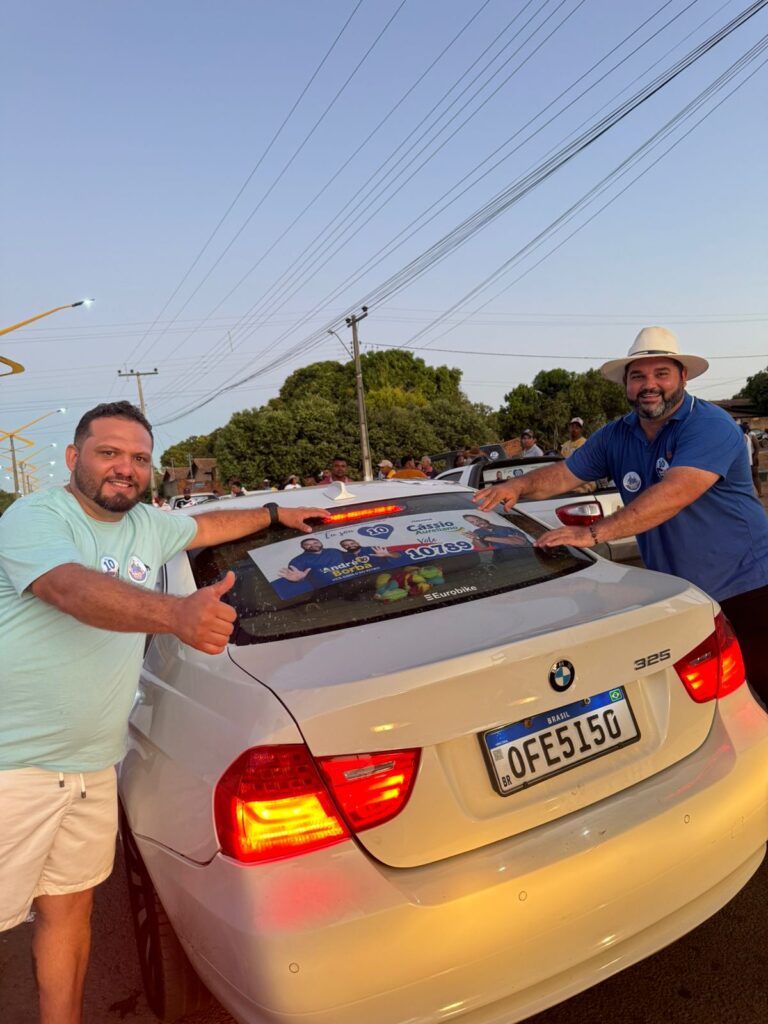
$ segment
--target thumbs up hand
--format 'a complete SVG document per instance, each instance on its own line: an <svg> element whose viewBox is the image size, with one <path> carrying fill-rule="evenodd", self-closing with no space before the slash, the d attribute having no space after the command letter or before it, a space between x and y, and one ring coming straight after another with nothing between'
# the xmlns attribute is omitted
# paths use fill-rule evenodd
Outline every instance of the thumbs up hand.
<svg viewBox="0 0 768 1024"><path fill-rule="evenodd" d="M229 637L233 631L236 614L235 609L221 600L222 596L231 589L235 581L235 575L230 569L220 581L199 590L178 602L176 620L174 624L173 633L183 642L207 654L219 654L225 650Z"/></svg>

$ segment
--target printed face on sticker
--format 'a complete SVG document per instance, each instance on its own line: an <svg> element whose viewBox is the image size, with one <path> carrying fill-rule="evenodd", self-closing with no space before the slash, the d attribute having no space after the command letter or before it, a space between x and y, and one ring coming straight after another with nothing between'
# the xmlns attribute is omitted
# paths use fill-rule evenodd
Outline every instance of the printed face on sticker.
<svg viewBox="0 0 768 1024"><path fill-rule="evenodd" d="M138 557L133 555L129 563L127 572L130 579L136 583L142 583L146 581L148 574L148 569L142 561Z"/></svg>

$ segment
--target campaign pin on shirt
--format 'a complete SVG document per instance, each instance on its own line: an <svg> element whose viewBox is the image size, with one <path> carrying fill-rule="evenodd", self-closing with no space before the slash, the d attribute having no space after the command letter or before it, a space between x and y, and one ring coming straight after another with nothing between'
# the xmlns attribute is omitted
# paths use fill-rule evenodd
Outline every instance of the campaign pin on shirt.
<svg viewBox="0 0 768 1024"><path fill-rule="evenodd" d="M636 471L631 471L626 473L623 479L623 485L628 492L635 492L640 489L642 482L640 475Z"/></svg>
<svg viewBox="0 0 768 1024"><path fill-rule="evenodd" d="M142 583L146 581L148 574L148 568L135 554L130 560L127 571L129 577L133 582Z"/></svg>
<svg viewBox="0 0 768 1024"><path fill-rule="evenodd" d="M116 578L119 576L119 563L113 556L102 556L100 562L100 566L103 573Z"/></svg>
<svg viewBox="0 0 768 1024"><path fill-rule="evenodd" d="M660 457L656 463L656 469L657 475L662 479L666 473L670 469L669 462L664 457Z"/></svg>

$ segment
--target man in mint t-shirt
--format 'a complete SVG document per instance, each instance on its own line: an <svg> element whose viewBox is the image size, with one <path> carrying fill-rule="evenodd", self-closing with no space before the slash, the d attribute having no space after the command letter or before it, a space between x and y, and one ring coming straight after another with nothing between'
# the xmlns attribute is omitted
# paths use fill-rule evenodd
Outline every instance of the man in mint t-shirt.
<svg viewBox="0 0 768 1024"><path fill-rule="evenodd" d="M90 942L90 917L94 887L111 873L116 830L115 764L123 756L127 719L134 699L145 633L170 633L204 653L221 654L232 631L236 612L220 599L234 584L234 574L183 599L153 590L160 566L180 550L227 542L277 524L310 533L307 519L325 517L324 509L264 507L211 512L193 517L171 515L139 502L150 482L153 438L150 424L134 406L122 401L98 406L83 416L65 456L71 477L66 488L52 488L17 501L0 520L0 763L0 932L25 920L34 899L36 912L33 944L42 1023L79 1021Z"/></svg>

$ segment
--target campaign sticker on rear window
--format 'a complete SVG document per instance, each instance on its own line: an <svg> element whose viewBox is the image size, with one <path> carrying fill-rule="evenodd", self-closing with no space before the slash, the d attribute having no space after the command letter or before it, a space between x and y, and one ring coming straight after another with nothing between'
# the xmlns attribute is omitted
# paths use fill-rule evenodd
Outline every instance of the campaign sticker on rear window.
<svg viewBox="0 0 768 1024"><path fill-rule="evenodd" d="M428 585L423 592L435 586L440 572L435 574L436 562L473 552L491 551L495 558L511 558L532 547L533 538L494 513L479 514L451 511L425 515L401 516L385 522L338 527L252 550L249 555L281 599L285 600L353 578L373 574L388 574L397 585L388 589L393 592L408 583L410 592L416 587ZM413 571L417 568L422 579L414 580Z"/></svg>

